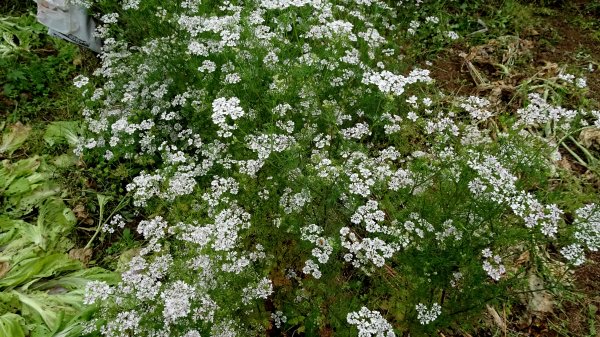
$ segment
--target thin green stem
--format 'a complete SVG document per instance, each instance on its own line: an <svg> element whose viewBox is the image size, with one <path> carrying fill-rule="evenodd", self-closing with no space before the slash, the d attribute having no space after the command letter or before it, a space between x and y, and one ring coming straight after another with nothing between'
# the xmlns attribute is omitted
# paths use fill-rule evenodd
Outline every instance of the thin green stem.
<svg viewBox="0 0 600 337"><path fill-rule="evenodd" d="M583 159L572 150L571 150L564 142L560 144L577 160L577 162L586 168L589 169L589 167L585 161L583 161Z"/></svg>
<svg viewBox="0 0 600 337"><path fill-rule="evenodd" d="M102 227L108 220L109 219L111 219L113 215L121 209L124 205L125 200L128 200L128 195L125 195L121 200L119 204L113 210L110 214L107 219L107 221L103 222L103 207L101 207L100 212L99 223L94 234L90 239L84 248L85 249L89 248L90 247L92 243L98 235Z"/></svg>

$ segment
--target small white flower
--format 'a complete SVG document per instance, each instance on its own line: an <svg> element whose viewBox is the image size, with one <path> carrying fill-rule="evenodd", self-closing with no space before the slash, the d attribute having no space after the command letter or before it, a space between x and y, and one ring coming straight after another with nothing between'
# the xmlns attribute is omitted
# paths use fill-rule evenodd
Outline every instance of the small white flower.
<svg viewBox="0 0 600 337"><path fill-rule="evenodd" d="M578 266L584 263L586 259L585 256L583 249L580 245L576 244L571 244L571 245L564 247L560 250L561 253L569 262L575 266Z"/></svg>
<svg viewBox="0 0 600 337"><path fill-rule="evenodd" d="M79 75L74 78L74 84L77 88L81 88L89 83L89 78L83 75Z"/></svg>
<svg viewBox="0 0 600 337"><path fill-rule="evenodd" d="M347 314L347 322L352 325L356 326L359 332L357 336L364 337L369 337L373 336L380 337L396 337L392 327L378 311L372 311L365 307L363 307L357 312L351 312Z"/></svg>
<svg viewBox="0 0 600 337"><path fill-rule="evenodd" d="M416 309L418 314L417 318L422 325L426 325L436 320L441 313L441 307L438 303L434 303L429 310L425 304L420 303L416 305Z"/></svg>

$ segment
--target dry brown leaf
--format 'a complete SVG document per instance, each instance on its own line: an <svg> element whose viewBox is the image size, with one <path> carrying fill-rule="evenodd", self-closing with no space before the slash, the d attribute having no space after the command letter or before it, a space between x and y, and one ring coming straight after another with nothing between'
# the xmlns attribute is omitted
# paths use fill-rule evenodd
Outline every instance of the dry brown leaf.
<svg viewBox="0 0 600 337"><path fill-rule="evenodd" d="M569 171L572 171L573 169L573 168L570 162L566 157L562 157L557 163L559 168Z"/></svg>
<svg viewBox="0 0 600 337"><path fill-rule="evenodd" d="M485 305L488 312L492 317L495 324L502 330L504 334L506 334L507 326L505 322L500 316L494 308L489 305Z"/></svg>
<svg viewBox="0 0 600 337"><path fill-rule="evenodd" d="M87 212L84 205L82 204L78 204L73 208L73 212L78 220L87 225L93 225L94 221Z"/></svg>
<svg viewBox="0 0 600 337"><path fill-rule="evenodd" d="M0 278L4 277L8 272L10 270L10 266L9 262L5 261L1 262L0 263Z"/></svg>
<svg viewBox="0 0 600 337"><path fill-rule="evenodd" d="M69 251L69 257L72 259L81 261L84 265L86 265L90 262L92 255L92 249L90 248L76 248Z"/></svg>
<svg viewBox="0 0 600 337"><path fill-rule="evenodd" d="M530 261L530 255L529 251L524 251L517 259L515 262L515 266L520 266L526 264Z"/></svg>
<svg viewBox="0 0 600 337"><path fill-rule="evenodd" d="M600 149L600 129L598 128L589 128L591 129L586 129L582 130L579 136L579 141L580 139L581 144L588 148L596 148Z"/></svg>
<svg viewBox="0 0 600 337"><path fill-rule="evenodd" d="M528 308L531 314L537 315L544 314L553 313L554 301L553 296L548 291L544 290L544 281L538 276L534 273L530 273L528 280L529 284L529 288L531 292L529 297Z"/></svg>

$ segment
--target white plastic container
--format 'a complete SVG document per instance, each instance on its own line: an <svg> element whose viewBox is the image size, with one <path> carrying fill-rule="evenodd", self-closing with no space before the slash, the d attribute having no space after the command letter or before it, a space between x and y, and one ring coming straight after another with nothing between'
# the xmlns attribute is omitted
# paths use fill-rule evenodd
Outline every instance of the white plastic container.
<svg viewBox="0 0 600 337"><path fill-rule="evenodd" d="M87 14L87 10L82 6L70 4L70 0L36 0L37 5L37 18L39 22L49 28L49 35L58 37L85 47L97 52L101 52L101 41L93 35L96 27L95 21Z"/></svg>

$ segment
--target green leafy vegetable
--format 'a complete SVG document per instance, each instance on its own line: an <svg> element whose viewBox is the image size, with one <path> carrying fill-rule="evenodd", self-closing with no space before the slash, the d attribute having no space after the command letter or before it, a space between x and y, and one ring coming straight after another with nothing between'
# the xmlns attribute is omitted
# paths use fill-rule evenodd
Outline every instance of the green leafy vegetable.
<svg viewBox="0 0 600 337"><path fill-rule="evenodd" d="M59 121L57 122L52 122L47 128L44 136L44 140L48 145L53 146L56 144L66 143L71 146L75 146L77 144L79 136L81 133L81 127L78 122L68 121Z"/></svg>
<svg viewBox="0 0 600 337"><path fill-rule="evenodd" d="M20 123L16 123L9 128L10 130L4 133L2 137L2 142L0 145L0 154L6 153L10 155L22 145L27 139L31 131L31 127L24 125Z"/></svg>

